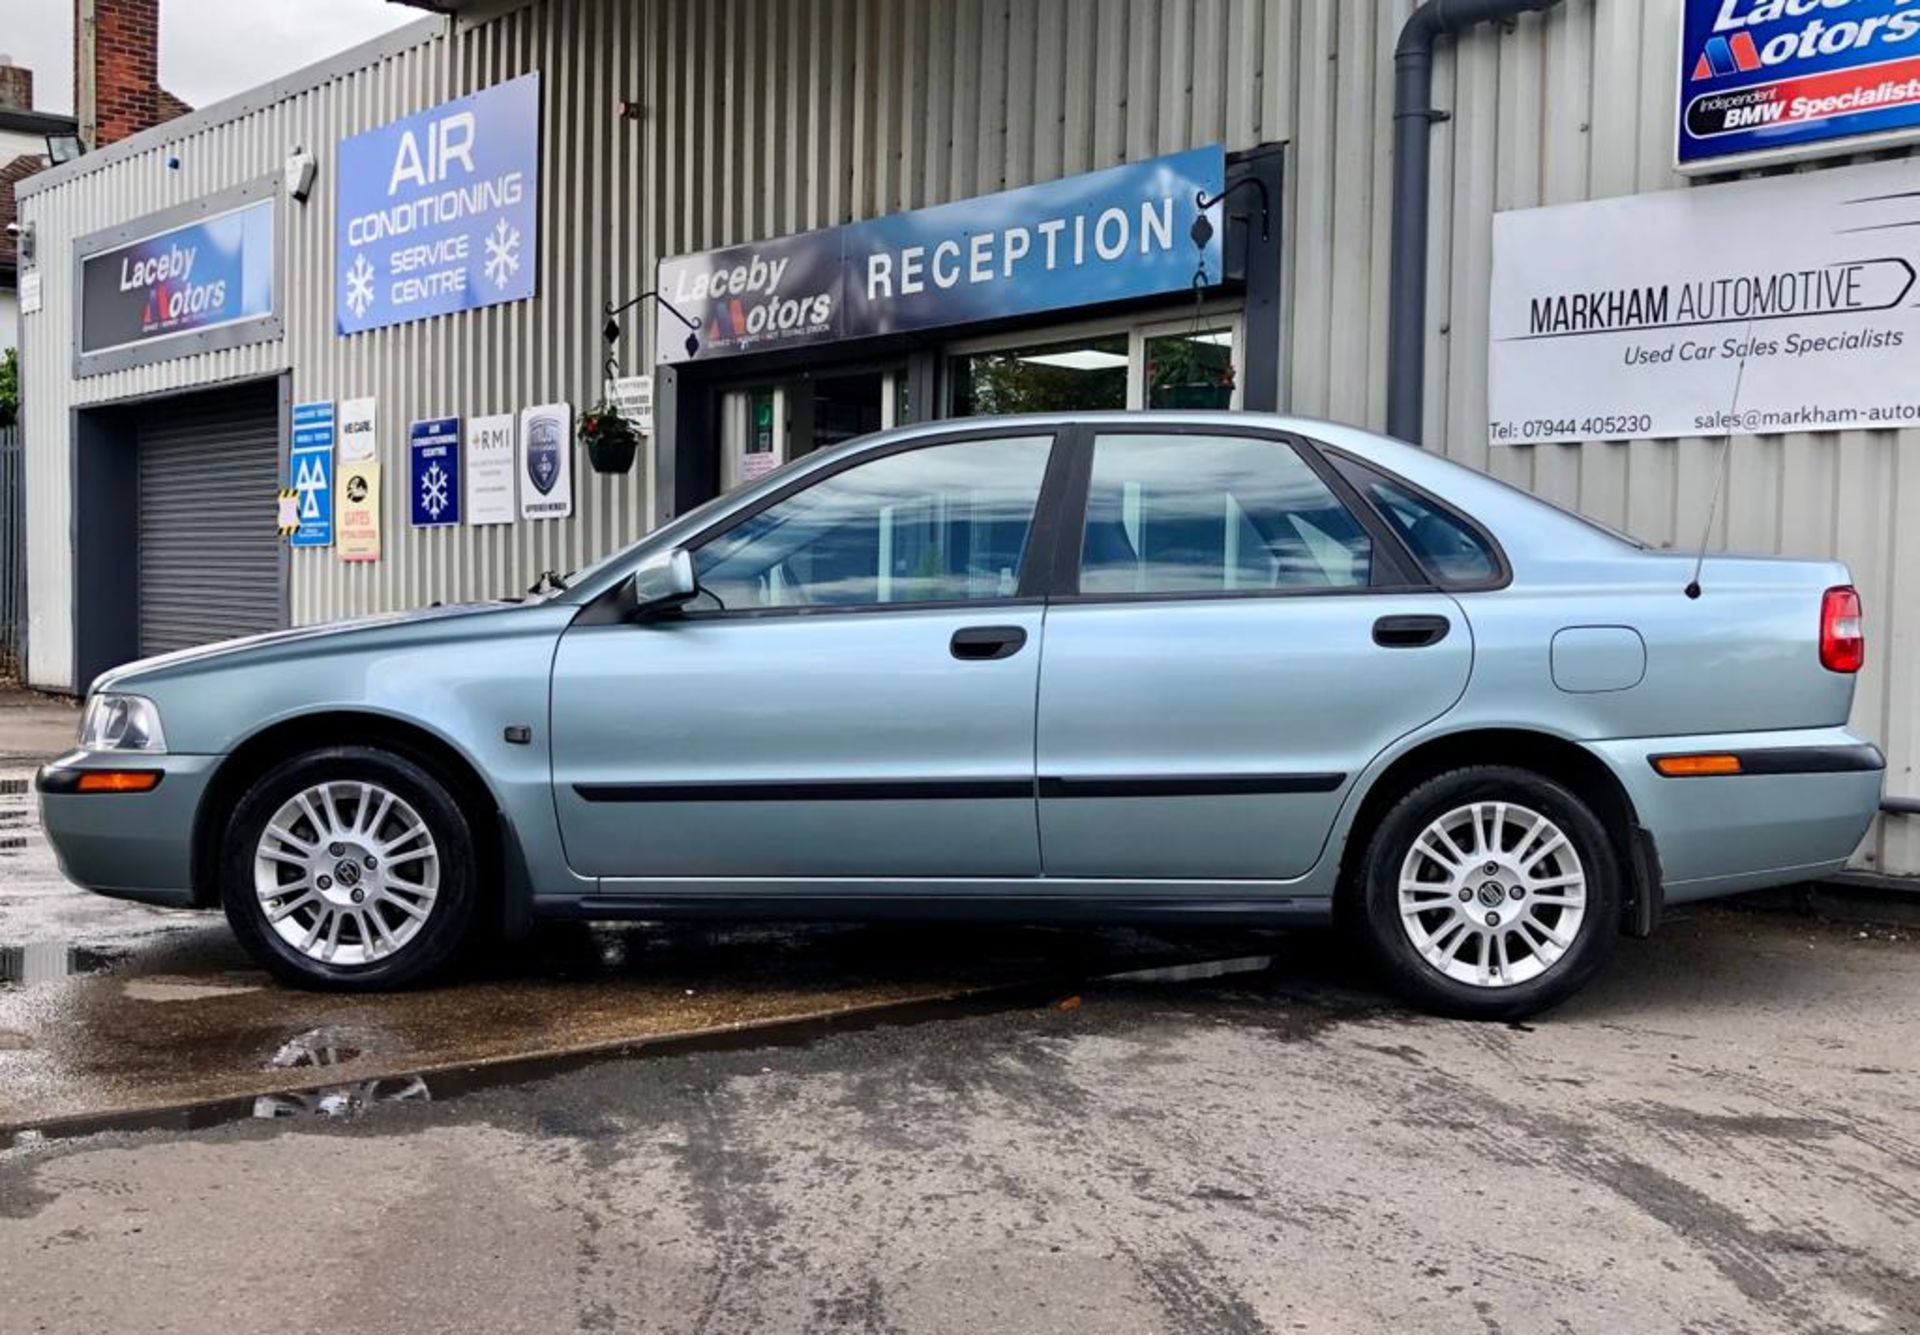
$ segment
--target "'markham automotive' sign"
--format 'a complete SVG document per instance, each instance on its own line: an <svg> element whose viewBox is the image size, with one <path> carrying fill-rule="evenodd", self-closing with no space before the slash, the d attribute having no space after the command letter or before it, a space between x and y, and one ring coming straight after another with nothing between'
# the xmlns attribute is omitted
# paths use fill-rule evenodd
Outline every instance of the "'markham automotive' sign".
<svg viewBox="0 0 1920 1335"><path fill-rule="evenodd" d="M1724 159L1774 159L1888 143L1920 136L1920 5L1913 0L1686 0L1682 28L1676 161L1683 170L1730 166Z"/></svg>
<svg viewBox="0 0 1920 1335"><path fill-rule="evenodd" d="M272 315L275 255L273 200L264 200L87 256L82 260L80 352L85 356Z"/></svg>
<svg viewBox="0 0 1920 1335"><path fill-rule="evenodd" d="M1496 214L1490 320L1489 431L1495 444L1920 426L1920 309L1912 236L1920 217L1911 161L1897 160L1665 192Z"/></svg>
<svg viewBox="0 0 1920 1335"><path fill-rule="evenodd" d="M687 347L688 328L663 306L657 317L659 361L670 363L936 327L1191 290L1198 270L1205 285L1221 281L1223 245L1217 197L1224 183L1224 150L1212 146L959 202L660 262L657 286L664 300L696 322L696 347ZM1210 225L1204 246L1196 246L1191 229L1204 212Z"/></svg>

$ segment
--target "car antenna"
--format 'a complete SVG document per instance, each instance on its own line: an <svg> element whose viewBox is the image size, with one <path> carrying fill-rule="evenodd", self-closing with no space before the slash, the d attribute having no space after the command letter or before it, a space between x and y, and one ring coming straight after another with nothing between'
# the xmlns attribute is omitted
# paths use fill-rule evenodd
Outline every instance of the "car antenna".
<svg viewBox="0 0 1920 1335"><path fill-rule="evenodd" d="M1724 421L1724 434L1706 521L1696 555L1690 580L1683 590L1688 599L1698 599L1702 592L1700 578L1717 513L1718 506L1727 475L1731 445L1743 379L1752 345L1753 320L1750 316L1741 343L1741 353L1730 405Z"/></svg>

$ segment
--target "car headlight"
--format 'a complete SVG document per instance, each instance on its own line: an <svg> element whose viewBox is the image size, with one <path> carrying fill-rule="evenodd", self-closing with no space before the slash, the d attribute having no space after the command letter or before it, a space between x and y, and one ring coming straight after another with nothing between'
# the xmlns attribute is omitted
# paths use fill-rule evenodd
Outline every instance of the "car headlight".
<svg viewBox="0 0 1920 1335"><path fill-rule="evenodd" d="M130 751L152 753L165 753L166 745L158 709L152 701L142 696L99 693L89 698L81 725L79 744L82 749L93 751Z"/></svg>

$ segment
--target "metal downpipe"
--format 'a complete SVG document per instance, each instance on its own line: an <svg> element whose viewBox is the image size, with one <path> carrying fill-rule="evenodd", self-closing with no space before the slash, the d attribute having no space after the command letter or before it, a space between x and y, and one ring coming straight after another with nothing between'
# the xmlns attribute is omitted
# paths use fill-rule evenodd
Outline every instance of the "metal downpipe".
<svg viewBox="0 0 1920 1335"><path fill-rule="evenodd" d="M1394 171L1391 220L1388 353L1388 434L1419 444L1423 429L1426 293L1427 284L1431 125L1444 117L1431 106L1433 47L1439 36L1456 34L1477 25L1555 8L1562 0L1427 0L1412 13L1402 29L1394 54Z"/></svg>

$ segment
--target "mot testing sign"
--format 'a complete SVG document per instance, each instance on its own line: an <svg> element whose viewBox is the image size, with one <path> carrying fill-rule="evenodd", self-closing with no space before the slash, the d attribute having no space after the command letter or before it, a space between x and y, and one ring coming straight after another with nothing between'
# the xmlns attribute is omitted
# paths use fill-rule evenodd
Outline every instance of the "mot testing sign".
<svg viewBox="0 0 1920 1335"><path fill-rule="evenodd" d="M1897 428L1920 425L1920 320L1913 237L1920 228L1920 201L1912 161L1895 160L1674 191L1499 213L1494 220L1489 363L1490 439L1496 444Z"/></svg>
<svg viewBox="0 0 1920 1335"><path fill-rule="evenodd" d="M457 417L413 421L409 428L409 496L410 522L415 527L436 527L457 526L461 520L461 471L460 422Z"/></svg>
<svg viewBox="0 0 1920 1335"><path fill-rule="evenodd" d="M1685 0L1682 24L1676 164L1683 170L1719 169L1834 151L1854 152L1920 136L1920 4L1912 0Z"/></svg>
<svg viewBox="0 0 1920 1335"><path fill-rule="evenodd" d="M1221 282L1224 251L1219 201L1225 173L1224 149L1217 145L940 206L661 262L656 287L671 304L699 324L697 347L687 349L687 327L662 306L656 324L660 361L673 363L940 327L1177 292ZM1209 221L1204 245L1195 246L1192 229L1202 215Z"/></svg>
<svg viewBox="0 0 1920 1335"><path fill-rule="evenodd" d="M292 408L292 438L289 449L289 475L295 495L296 528L288 543L294 547L324 547L332 544L334 515L333 484L335 465L335 409L333 401L296 402Z"/></svg>
<svg viewBox="0 0 1920 1335"><path fill-rule="evenodd" d="M335 309L337 333L349 335L393 324L531 297L535 291L537 243L540 75L532 73L351 137L341 142L336 200Z"/></svg>

